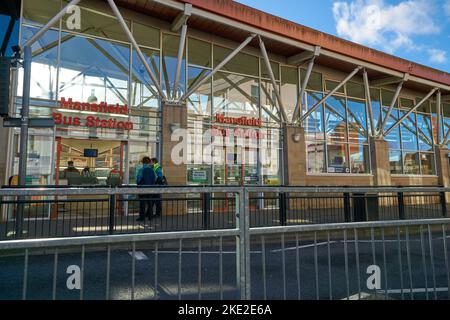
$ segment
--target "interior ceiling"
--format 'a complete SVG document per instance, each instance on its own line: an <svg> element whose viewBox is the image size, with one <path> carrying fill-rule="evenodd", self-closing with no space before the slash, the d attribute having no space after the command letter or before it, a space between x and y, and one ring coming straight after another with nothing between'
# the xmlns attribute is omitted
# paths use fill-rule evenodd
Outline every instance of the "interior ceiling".
<svg viewBox="0 0 450 320"><path fill-rule="evenodd" d="M240 29L219 23L199 16L191 16L188 21L189 27L240 43L244 41L249 35ZM152 1L145 0L141 1L131 0L116 0L117 4L123 7L140 12L153 17L170 22L174 21L180 11L156 3ZM296 47L283 43L269 39L263 39L268 52L282 56L287 58L294 55L302 52L302 50ZM324 56L320 56L316 59L316 63L328 67L333 68L346 73L350 73L356 66L350 63ZM426 93L432 88L425 85L414 83L407 81L403 87ZM371 70L367 70L369 79L373 80L386 77L386 74ZM256 37L249 45L255 48L259 49L258 41Z"/></svg>

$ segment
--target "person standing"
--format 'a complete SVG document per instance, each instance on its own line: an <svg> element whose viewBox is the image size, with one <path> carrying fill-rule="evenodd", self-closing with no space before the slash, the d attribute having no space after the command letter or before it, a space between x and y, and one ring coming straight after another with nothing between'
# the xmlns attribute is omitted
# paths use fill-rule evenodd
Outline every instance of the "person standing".
<svg viewBox="0 0 450 320"><path fill-rule="evenodd" d="M152 164L152 160L148 157L144 157L142 161L143 165L139 170L137 176L137 185L142 187L145 186L150 186L155 185L156 181L156 176ZM139 194L140 202L140 206L138 222L144 222L146 215L150 219L152 214L153 208L153 201L149 198L153 198L153 195Z"/></svg>
<svg viewBox="0 0 450 320"><path fill-rule="evenodd" d="M157 186L161 186L166 185L165 181L166 181L164 174L163 169L159 163L157 158L152 158L152 164L156 179L155 183ZM152 202L152 207L151 212L153 212L153 207L157 207L154 216L156 217L160 217L162 212L162 198L161 194L156 194L154 195L153 196L154 200Z"/></svg>

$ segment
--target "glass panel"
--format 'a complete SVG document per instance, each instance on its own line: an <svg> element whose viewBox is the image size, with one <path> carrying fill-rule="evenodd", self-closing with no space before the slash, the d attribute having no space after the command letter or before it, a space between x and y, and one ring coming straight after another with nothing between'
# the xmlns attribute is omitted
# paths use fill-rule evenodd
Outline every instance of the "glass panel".
<svg viewBox="0 0 450 320"><path fill-rule="evenodd" d="M448 103L443 103L442 106L443 112L443 116L445 117L449 117L450 119L450 104Z"/></svg>
<svg viewBox="0 0 450 320"><path fill-rule="evenodd" d="M59 35L57 31L49 30L40 39L33 44L32 49L33 54L32 63L31 78L30 97L35 98L52 100L56 100L56 86L58 59L58 47L57 47ZM38 29L29 27L23 27L23 43L30 39L36 33ZM17 90L18 95L21 96L23 91L23 68L19 68L19 84Z"/></svg>
<svg viewBox="0 0 450 320"><path fill-rule="evenodd" d="M378 128L378 126L381 126L381 122L384 120L381 118L381 107L380 90L376 89L370 89L371 99L373 118L374 116L374 124L375 128Z"/></svg>
<svg viewBox="0 0 450 320"><path fill-rule="evenodd" d="M315 110L306 120L306 124L305 124L307 139L310 140L325 140L324 129L324 116L323 105L319 105ZM322 99L322 94L313 92L307 92L307 105L308 111L318 102Z"/></svg>
<svg viewBox="0 0 450 320"><path fill-rule="evenodd" d="M96 39L85 38L80 36L70 36L67 41L61 44L61 56L59 94L60 97L71 98L75 101L84 102L106 102L109 104L127 104L130 50L128 46L107 41ZM63 33L63 38L69 35Z"/></svg>
<svg viewBox="0 0 450 320"><path fill-rule="evenodd" d="M62 19L62 29L64 30L97 36L103 38L118 40L128 42L128 39L118 21L113 15L112 11L107 7L100 12L83 6L80 6L81 10L80 29L74 29L68 25L67 21L71 16L66 14ZM125 21L130 29L130 21L125 20ZM65 6L67 1L63 1L63 5Z"/></svg>
<svg viewBox="0 0 450 320"><path fill-rule="evenodd" d="M328 164L328 173L350 173L349 164L348 165L347 144L327 144Z"/></svg>
<svg viewBox="0 0 450 320"><path fill-rule="evenodd" d="M52 176L51 178L52 166L53 142L53 136L42 136L30 135L28 141L28 150L27 173L27 184L34 185L46 185L51 184Z"/></svg>
<svg viewBox="0 0 450 320"><path fill-rule="evenodd" d="M188 98L187 103L188 108L189 112L193 114L204 115L211 115L212 96L211 85L211 80L207 81ZM192 67L188 67L188 86L191 86L195 83L209 74L211 70Z"/></svg>
<svg viewBox="0 0 450 320"><path fill-rule="evenodd" d="M281 175L280 152L280 141L281 137L280 130L274 129L261 129L260 132L262 138L259 142L260 146L260 153L259 157L262 164L262 183L265 185L281 185Z"/></svg>
<svg viewBox="0 0 450 320"><path fill-rule="evenodd" d="M416 118L414 113L413 113L408 116L408 117L404 119L400 125L401 129L402 141L402 149L409 150L418 150L418 144L416 130ZM399 111L399 116L402 117L407 113L405 112Z"/></svg>
<svg viewBox="0 0 450 320"><path fill-rule="evenodd" d="M58 13L61 8L61 4L60 0L44 0L40 1L32 0L23 0L23 12L24 22L29 23L45 24Z"/></svg>
<svg viewBox="0 0 450 320"><path fill-rule="evenodd" d="M390 150L389 153L390 170L391 174L401 174L403 173L402 168L402 155L400 150Z"/></svg>
<svg viewBox="0 0 450 320"><path fill-rule="evenodd" d="M214 114L223 114L229 117L240 117L244 116L248 117L259 118L258 99L259 88L257 80L249 77L218 72L214 77L213 87L214 89Z"/></svg>
<svg viewBox="0 0 450 320"><path fill-rule="evenodd" d="M322 74L317 72L312 72L309 79L306 89L311 90L319 91L323 91ZM301 70L301 83L303 83L305 79L306 74L306 70L302 69Z"/></svg>
<svg viewBox="0 0 450 320"><path fill-rule="evenodd" d="M349 144L350 164L350 169L351 173L355 174L368 173L369 171L369 167L368 163L369 157L368 147L367 145L355 144Z"/></svg>
<svg viewBox="0 0 450 320"><path fill-rule="evenodd" d="M414 101L409 99L401 98L400 99L400 107L408 110L412 109L414 106Z"/></svg>
<svg viewBox="0 0 450 320"><path fill-rule="evenodd" d="M261 119L266 123L280 123L281 116L278 110L278 102L275 91L271 82L266 80L261 80Z"/></svg>
<svg viewBox="0 0 450 320"><path fill-rule="evenodd" d="M421 162L421 166L422 174L425 175L433 175L437 172L435 172L435 167L434 154L432 153L422 153L420 154Z"/></svg>
<svg viewBox="0 0 450 320"><path fill-rule="evenodd" d="M306 142L307 152L307 159L308 173L326 173L325 160L325 144L321 142Z"/></svg>
<svg viewBox="0 0 450 320"><path fill-rule="evenodd" d="M432 117L421 114L417 114L418 130L419 145L419 149L422 151L431 151L433 148L433 130L431 122L431 118Z"/></svg>
<svg viewBox="0 0 450 320"><path fill-rule="evenodd" d="M157 90L146 69L135 51L133 50L132 79L131 90L132 88L132 100L131 105L138 108L147 107L158 109L159 107L159 102ZM144 55L148 64L158 80L159 78L159 72L160 60L159 51L142 48L141 49Z"/></svg>
<svg viewBox="0 0 450 320"><path fill-rule="evenodd" d="M278 63L271 61L270 62L272 70L272 71L276 80L280 80L280 74L279 69L280 67ZM260 60L261 66L261 77L265 78L270 79L270 76L268 71L266 65L265 61L262 59Z"/></svg>
<svg viewBox="0 0 450 320"><path fill-rule="evenodd" d="M138 44L141 45L154 48L160 48L160 30L149 26L134 22L133 25L133 34Z"/></svg>
<svg viewBox="0 0 450 320"><path fill-rule="evenodd" d="M393 130L392 130L390 134L385 137L385 140L388 141L390 148L395 149L400 149L401 147L400 140L401 142L400 135L400 126L398 126ZM393 109L389 118L388 119L385 127L384 130L388 130L398 119L398 111L397 109ZM383 108L383 118L385 117L388 111L388 108Z"/></svg>
<svg viewBox="0 0 450 320"><path fill-rule="evenodd" d="M420 173L419 168L419 153L415 152L404 152L403 156L404 160L403 161L404 169L404 173L407 174L418 174Z"/></svg>
<svg viewBox="0 0 450 320"><path fill-rule="evenodd" d="M381 91L382 105L385 107L389 107L391 104L395 94L395 92L390 91L382 89ZM399 106L398 105L398 100L394 106L395 107Z"/></svg>
<svg viewBox="0 0 450 320"><path fill-rule="evenodd" d="M177 59L179 43L179 36L165 34L163 35L162 52L163 56L162 63L162 87L165 92L167 96L171 96L174 84L177 65ZM186 76L185 74L186 66L185 53L183 59L181 66L180 83L178 93L179 94L185 93L185 80Z"/></svg>
<svg viewBox="0 0 450 320"><path fill-rule="evenodd" d="M348 99L347 102L348 119L349 135L349 142L352 143L364 142L367 141L367 127L366 106L364 101L356 100L352 99Z"/></svg>
<svg viewBox="0 0 450 320"><path fill-rule="evenodd" d="M286 67L282 66L281 69L281 94L283 101L284 106L287 117L290 122L293 118L293 115L298 98L298 94L299 90L298 85L298 73L296 68Z"/></svg>
<svg viewBox="0 0 450 320"><path fill-rule="evenodd" d="M365 88L363 84L352 82L348 82L346 86L347 92L347 96L359 98L363 99L367 98L365 96Z"/></svg>
<svg viewBox="0 0 450 320"><path fill-rule="evenodd" d="M222 70L255 76L259 76L259 59L255 56L254 56L240 52L224 66ZM233 50L226 48L218 46L214 46L214 66L216 66L222 62Z"/></svg>
<svg viewBox="0 0 450 320"><path fill-rule="evenodd" d="M329 80L325 80L326 90L327 91L331 91L335 89L339 84L339 82L337 81ZM337 89L336 93L340 93L345 94L345 86L342 86L338 91Z"/></svg>
<svg viewBox="0 0 450 320"><path fill-rule="evenodd" d="M212 66L211 53L211 44L207 42L191 38L188 38L188 58L189 64L204 67L210 68Z"/></svg>
<svg viewBox="0 0 450 320"><path fill-rule="evenodd" d="M327 136L327 140L331 142L343 142L347 141L347 130L346 117L345 98L338 97L336 96L332 96L326 101L325 106L325 123Z"/></svg>
<svg viewBox="0 0 450 320"><path fill-rule="evenodd" d="M430 113L431 111L431 106L430 101L425 101L421 106L417 108L418 113L419 112ZM416 104L418 104L422 99L423 98L416 98Z"/></svg>

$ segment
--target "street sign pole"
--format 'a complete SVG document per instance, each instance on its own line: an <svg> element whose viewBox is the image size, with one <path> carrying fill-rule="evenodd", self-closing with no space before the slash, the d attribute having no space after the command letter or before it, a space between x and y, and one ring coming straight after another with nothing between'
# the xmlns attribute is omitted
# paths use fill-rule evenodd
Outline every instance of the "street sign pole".
<svg viewBox="0 0 450 320"><path fill-rule="evenodd" d="M31 67L32 53L31 46L28 45L24 47L23 72L23 92L22 97L21 120L19 165L19 186L26 186L27 163L28 141L29 115L30 94L31 72ZM21 239L22 235L24 214L24 203L25 197L21 196L18 200L19 200L16 217L16 237Z"/></svg>

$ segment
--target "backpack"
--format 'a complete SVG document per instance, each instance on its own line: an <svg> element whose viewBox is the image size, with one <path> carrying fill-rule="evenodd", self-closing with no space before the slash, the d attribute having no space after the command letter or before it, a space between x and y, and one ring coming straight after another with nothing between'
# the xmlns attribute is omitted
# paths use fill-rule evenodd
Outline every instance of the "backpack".
<svg viewBox="0 0 450 320"><path fill-rule="evenodd" d="M168 182L165 176L163 175L162 177L158 177L156 180L156 185L158 185L167 186L168 184Z"/></svg>

